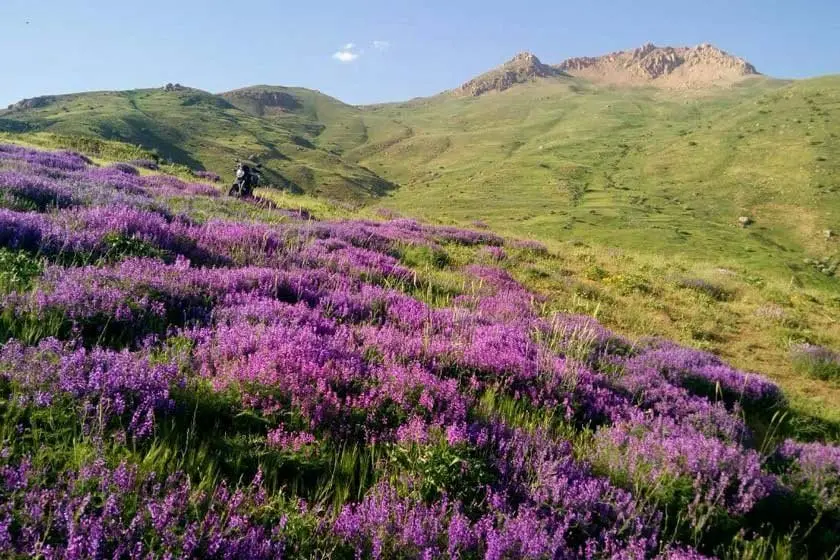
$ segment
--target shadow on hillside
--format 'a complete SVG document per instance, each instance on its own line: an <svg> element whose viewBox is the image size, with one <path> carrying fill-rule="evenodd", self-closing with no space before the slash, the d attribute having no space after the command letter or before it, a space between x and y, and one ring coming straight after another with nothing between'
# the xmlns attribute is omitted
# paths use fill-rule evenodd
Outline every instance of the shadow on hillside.
<svg viewBox="0 0 840 560"><path fill-rule="evenodd" d="M0 132L19 133L25 132L30 129L30 125L24 122L11 119L4 119L0 118Z"/></svg>
<svg viewBox="0 0 840 560"><path fill-rule="evenodd" d="M131 143L139 145L146 149L155 150L170 161L188 166L193 169L202 169L202 164L187 151L148 128L149 123L139 118L128 116L121 119L129 129L130 133L126 134L107 124L102 123L97 126L98 132L105 139Z"/></svg>

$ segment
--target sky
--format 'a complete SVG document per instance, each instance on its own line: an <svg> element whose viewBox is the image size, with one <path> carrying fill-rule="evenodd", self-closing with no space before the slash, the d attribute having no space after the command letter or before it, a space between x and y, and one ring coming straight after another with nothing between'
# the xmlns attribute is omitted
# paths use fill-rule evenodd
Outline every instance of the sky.
<svg viewBox="0 0 840 560"><path fill-rule="evenodd" d="M754 64L761 73L792 79L840 72L840 0L670 0L615 0L609 1L511 0L235 0L0 0L0 108L27 97L84 91L160 87L170 81L214 92L261 84L309 87L354 104L404 100L448 90L527 49L546 63L555 63L572 56L592 56L646 44L681 46L709 42Z"/></svg>

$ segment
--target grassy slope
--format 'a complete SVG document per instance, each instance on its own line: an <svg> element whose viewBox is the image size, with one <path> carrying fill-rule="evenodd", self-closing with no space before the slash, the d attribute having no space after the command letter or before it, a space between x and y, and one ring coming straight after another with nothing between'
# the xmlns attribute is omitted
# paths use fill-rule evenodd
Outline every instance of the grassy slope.
<svg viewBox="0 0 840 560"><path fill-rule="evenodd" d="M303 103L302 111L281 125L245 112L219 96L196 90L168 91L150 89L119 92L99 92L56 97L53 102L35 109L4 111L0 116L7 129L19 129L23 124L31 131L43 131L67 135L93 136L136 144L155 149L166 158L194 168L208 168L231 178L235 159L257 155L268 170L267 178L278 185L290 181L302 189L332 197L359 200L391 188L387 181L358 166L346 163L334 153L313 145L310 140L317 132L306 112L311 104L325 105L341 103L321 95L310 95Z"/></svg>
<svg viewBox="0 0 840 560"><path fill-rule="evenodd" d="M374 116L396 120L415 133L372 154L363 145L347 154L359 153L364 164L403 185L384 205L432 220L463 222L480 219L498 230L552 240L581 240L625 248L718 259L789 277L800 269L803 256L823 256L835 249L824 241L822 231L836 227L840 164L831 155L840 143L840 77L785 84L762 81L711 97L690 97L645 90L592 90L547 83L522 87L473 99L445 99L406 109L400 105L376 108ZM756 226L745 230L737 227L737 219L744 214L756 218Z"/></svg>

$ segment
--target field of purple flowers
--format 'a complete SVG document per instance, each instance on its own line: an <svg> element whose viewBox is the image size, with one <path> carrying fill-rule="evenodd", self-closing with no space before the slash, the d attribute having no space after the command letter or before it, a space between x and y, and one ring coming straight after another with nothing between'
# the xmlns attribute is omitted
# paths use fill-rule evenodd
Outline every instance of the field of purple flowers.
<svg viewBox="0 0 840 560"><path fill-rule="evenodd" d="M779 437L777 426L787 404L779 387L761 376L736 370L709 354L661 340L628 341L588 317L557 314L505 272L505 263L546 251L539 244L507 241L489 232L426 226L410 220L322 222L285 213L281 224L201 220L169 210L172 197L218 197L215 187L162 175L141 174L135 165L96 166L79 154L0 145L0 556L12 558L577 558L830 557L840 546L840 447ZM414 266L419 258L462 279L445 284ZM472 262L453 264L445 257L450 247L471 252Z"/></svg>

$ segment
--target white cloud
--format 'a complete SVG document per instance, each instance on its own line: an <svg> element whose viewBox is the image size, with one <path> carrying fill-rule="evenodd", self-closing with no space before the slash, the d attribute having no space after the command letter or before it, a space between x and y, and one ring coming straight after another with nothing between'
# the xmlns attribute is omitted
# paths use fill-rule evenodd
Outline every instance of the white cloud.
<svg viewBox="0 0 840 560"><path fill-rule="evenodd" d="M343 48L343 50L348 51L349 51L355 48L355 44L351 42L352 43L347 43Z"/></svg>
<svg viewBox="0 0 840 560"><path fill-rule="evenodd" d="M343 63L347 63L355 61L359 56L359 54L352 52L348 50L340 50L332 55L332 59L333 58Z"/></svg>
<svg viewBox="0 0 840 560"><path fill-rule="evenodd" d="M380 51L384 51L388 50L390 46L390 42L388 41L384 41L376 40L374 41L373 42L373 47L378 50Z"/></svg>

